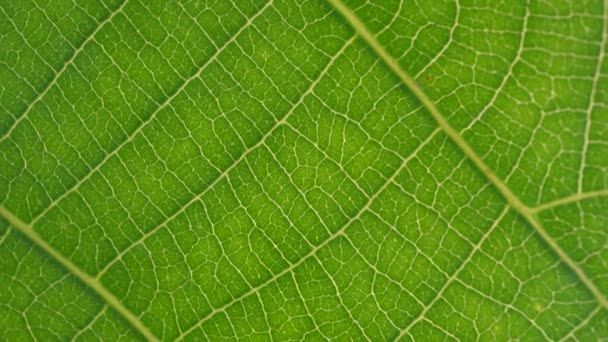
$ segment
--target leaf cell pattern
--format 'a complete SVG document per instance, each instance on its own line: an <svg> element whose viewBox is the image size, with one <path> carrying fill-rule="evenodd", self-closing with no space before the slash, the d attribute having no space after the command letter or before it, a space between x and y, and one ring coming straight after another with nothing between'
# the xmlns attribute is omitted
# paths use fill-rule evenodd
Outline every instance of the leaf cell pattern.
<svg viewBox="0 0 608 342"><path fill-rule="evenodd" d="M63 1L0 1L0 337L4 340L392 340L608 340L608 140L608 3L604 0L566 1L405 0L144 1L139 0Z"/></svg>

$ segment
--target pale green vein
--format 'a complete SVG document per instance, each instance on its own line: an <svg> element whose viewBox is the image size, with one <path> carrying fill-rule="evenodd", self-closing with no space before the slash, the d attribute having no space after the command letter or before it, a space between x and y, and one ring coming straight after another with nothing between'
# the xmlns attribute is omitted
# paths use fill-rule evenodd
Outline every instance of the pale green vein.
<svg viewBox="0 0 608 342"><path fill-rule="evenodd" d="M327 0L348 21L353 28L367 43L370 47L400 79L419 100L433 117L441 128L474 164L480 171L496 188L514 209L529 222L529 223L555 253L578 277L596 299L601 306L608 308L608 301L599 289L576 262L569 256L547 232L536 218L533 210L524 204L490 168L474 150L448 122L438 109L434 103L392 56L387 52L359 18L340 0Z"/></svg>
<svg viewBox="0 0 608 342"><path fill-rule="evenodd" d="M93 326L97 321L100 318L106 313L108 307L106 304L99 312L98 314L93 317L87 325L82 328L72 337L71 341L75 341L85 332L90 329L92 329Z"/></svg>
<svg viewBox="0 0 608 342"><path fill-rule="evenodd" d="M96 292L100 296L125 319L140 333L149 341L156 341L158 340L139 319L138 317L122 304L120 300L116 297L99 282L84 272L77 266L64 256L48 243L37 233L33 230L31 226L24 222L7 209L0 205L0 214L13 226L22 233L36 245L42 249L71 273Z"/></svg>
<svg viewBox="0 0 608 342"><path fill-rule="evenodd" d="M2 246L2 245L6 239L10 234L12 230L12 226L11 228L10 224L2 236L0 236L0 246Z"/></svg>
<svg viewBox="0 0 608 342"><path fill-rule="evenodd" d="M601 312L602 309L601 306L598 306L584 319L567 334L558 341L562 342L561 341L573 340L577 340L575 336L577 332L588 324L595 316L596 315Z"/></svg>
<svg viewBox="0 0 608 342"><path fill-rule="evenodd" d="M530 209L535 213L556 207L578 202L589 199L605 197L608 197L608 189L604 189L606 190L601 190L582 193L577 193L573 195L565 197L549 202L539 205Z"/></svg>

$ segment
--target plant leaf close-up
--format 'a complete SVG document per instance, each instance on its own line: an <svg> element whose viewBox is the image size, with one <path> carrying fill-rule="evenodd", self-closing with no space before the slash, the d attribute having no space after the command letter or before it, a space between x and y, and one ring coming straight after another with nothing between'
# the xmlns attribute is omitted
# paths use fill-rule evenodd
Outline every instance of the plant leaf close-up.
<svg viewBox="0 0 608 342"><path fill-rule="evenodd" d="M0 341L271 340L537 340L594 341L608 338L608 0L264 0L260 1L144 0L0 0Z"/></svg>

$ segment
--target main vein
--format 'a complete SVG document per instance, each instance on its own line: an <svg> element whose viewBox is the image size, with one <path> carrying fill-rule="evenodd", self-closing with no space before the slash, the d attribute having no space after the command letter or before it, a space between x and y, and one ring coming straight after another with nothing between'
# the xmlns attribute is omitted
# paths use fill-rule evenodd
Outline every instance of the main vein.
<svg viewBox="0 0 608 342"><path fill-rule="evenodd" d="M403 83L418 99L434 118L440 127L496 188L508 202L512 208L525 218L546 243L557 255L578 277L596 299L601 306L608 308L608 301L597 287L581 268L558 244L548 233L537 219L533 210L522 202L511 190L491 169L455 129L448 122L438 109L434 103L418 85L414 80L382 46L361 20L340 0L327 0L347 21L352 27L367 43L372 50L378 55Z"/></svg>
<svg viewBox="0 0 608 342"><path fill-rule="evenodd" d="M37 233L33 230L31 226L24 222L10 211L2 206L0 206L0 215L7 219L9 223L28 238L36 245L41 248L70 272L79 279L95 291L100 296L123 317L138 331L149 341L158 341L157 337L149 331L147 327L140 321L138 317L122 304L120 300L117 298L98 281L84 272L77 266L59 252L48 243Z"/></svg>

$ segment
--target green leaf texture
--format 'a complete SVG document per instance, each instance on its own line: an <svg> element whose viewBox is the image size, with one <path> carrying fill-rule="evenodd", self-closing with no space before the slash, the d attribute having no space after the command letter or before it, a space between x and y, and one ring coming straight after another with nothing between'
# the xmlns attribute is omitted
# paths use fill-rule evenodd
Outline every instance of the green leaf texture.
<svg viewBox="0 0 608 342"><path fill-rule="evenodd" d="M123 340L531 340L608 340L608 2L604 0L270 0L266 1L0 0L0 339L8 341Z"/></svg>

